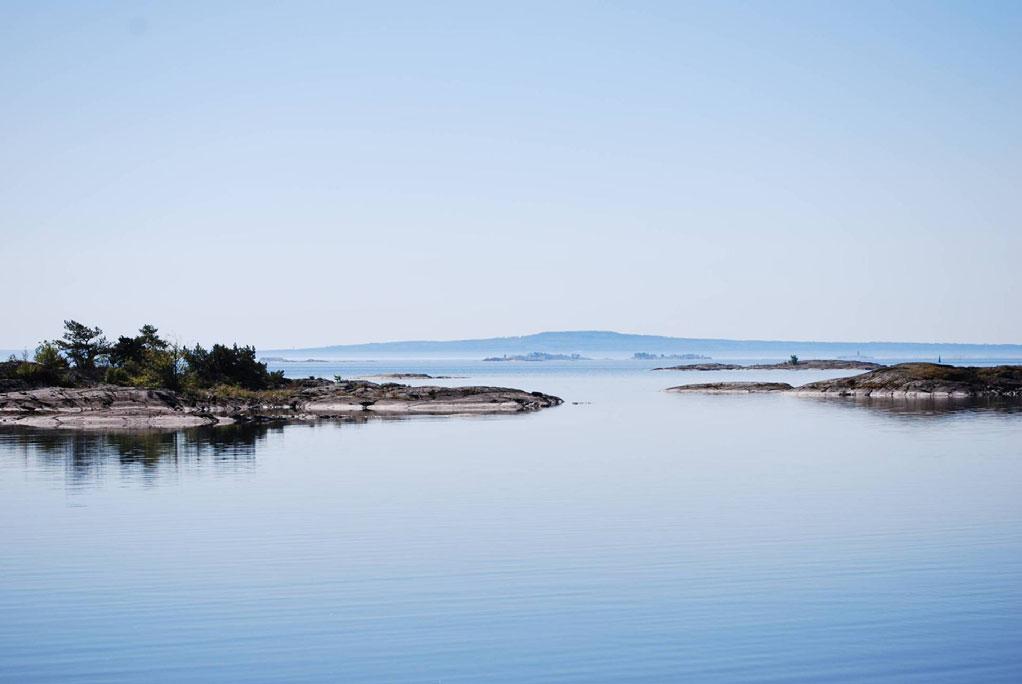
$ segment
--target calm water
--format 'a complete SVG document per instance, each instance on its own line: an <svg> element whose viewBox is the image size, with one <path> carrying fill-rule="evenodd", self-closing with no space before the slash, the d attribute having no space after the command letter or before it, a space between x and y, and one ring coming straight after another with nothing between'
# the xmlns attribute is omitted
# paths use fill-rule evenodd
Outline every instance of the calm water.
<svg viewBox="0 0 1022 684"><path fill-rule="evenodd" d="M706 396L666 394L659 389L686 381L743 378L802 382L833 376L834 372L650 373L637 363L485 364L450 361L288 365L291 374L354 375L404 370L471 376L443 382L508 385L559 394L566 405L529 416L433 419L130 435L0 432L0 681L586 682L747 681L1018 682L1022 673L1022 412L1005 407L841 402L785 396Z"/></svg>

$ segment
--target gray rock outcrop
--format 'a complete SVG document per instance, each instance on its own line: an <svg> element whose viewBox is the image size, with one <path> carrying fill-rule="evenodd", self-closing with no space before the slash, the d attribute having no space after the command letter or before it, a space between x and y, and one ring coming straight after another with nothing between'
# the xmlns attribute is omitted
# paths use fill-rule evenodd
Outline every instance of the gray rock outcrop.
<svg viewBox="0 0 1022 684"><path fill-rule="evenodd" d="M373 416L491 414L528 412L562 404L561 399L543 393L496 387L413 387L401 384L349 381L305 380L285 389L256 392L178 394L168 390L149 390L104 385L88 388L50 388L0 393L0 425L76 428L175 428L243 421L285 420L290 421Z"/></svg>

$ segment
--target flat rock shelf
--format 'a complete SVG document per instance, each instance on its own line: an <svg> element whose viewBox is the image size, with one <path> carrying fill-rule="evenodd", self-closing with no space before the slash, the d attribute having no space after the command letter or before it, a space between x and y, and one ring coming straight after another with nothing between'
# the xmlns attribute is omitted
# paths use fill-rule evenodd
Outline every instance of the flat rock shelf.
<svg viewBox="0 0 1022 684"><path fill-rule="evenodd" d="M508 388L480 386L462 387L408 386L404 384L351 381L305 380L285 389L259 392L213 392L179 393L168 390L150 390L104 385L88 388L66 388L52 387L23 391L0 393L0 425L16 425L41 428L102 429L170 429L241 422L274 421L304 421L324 419L361 420L375 416L514 414L534 411L562 404L560 397Z"/></svg>

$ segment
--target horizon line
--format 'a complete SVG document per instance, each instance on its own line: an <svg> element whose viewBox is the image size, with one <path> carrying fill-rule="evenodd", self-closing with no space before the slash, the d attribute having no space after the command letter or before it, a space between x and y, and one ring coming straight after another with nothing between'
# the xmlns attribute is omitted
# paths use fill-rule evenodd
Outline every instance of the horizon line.
<svg viewBox="0 0 1022 684"><path fill-rule="evenodd" d="M963 342L899 340L788 339L755 337L751 338L735 337L687 337L654 333L625 332L603 329L576 329L574 330L543 330L536 332L518 335L495 335L484 337L469 337L438 339L421 338L339 343L283 347L269 346L264 348L271 351L336 348L374 345L475 342L495 340L517 340L541 335L560 334L607 334L623 336L654 337L667 339L706 342L769 343L875 345L890 344L904 345L908 344L927 345L1002 347L1022 347L1022 342Z"/></svg>

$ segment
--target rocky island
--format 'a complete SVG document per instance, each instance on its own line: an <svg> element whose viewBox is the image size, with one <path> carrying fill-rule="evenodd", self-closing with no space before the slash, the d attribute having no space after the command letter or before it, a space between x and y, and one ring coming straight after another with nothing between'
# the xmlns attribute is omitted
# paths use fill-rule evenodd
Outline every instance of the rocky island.
<svg viewBox="0 0 1022 684"><path fill-rule="evenodd" d="M533 352L523 355L507 355L496 357L488 357L483 359L484 362L531 362L554 361L565 360L569 361L592 360L577 354L562 354L538 352Z"/></svg>
<svg viewBox="0 0 1022 684"><path fill-rule="evenodd" d="M453 388L353 381L338 382L322 379L294 380L287 387L262 391L219 391L183 393L162 389L143 389L105 385L83 388L48 387L30 390L0 393L0 424L48 428L138 429L171 428L263 421L307 421L325 419L358 420L374 416L505 414L528 412L562 404L562 399L541 393L506 388L479 386Z"/></svg>
<svg viewBox="0 0 1022 684"><path fill-rule="evenodd" d="M731 370L847 370L851 369L874 370L886 367L881 364L866 361L837 359L807 360L800 360L796 358L794 362L790 360L782 363L745 365L725 363L711 363L689 364L665 367L651 369L657 371L673 370L682 371L708 371Z"/></svg>
<svg viewBox="0 0 1022 684"><path fill-rule="evenodd" d="M44 428L150 429L265 421L364 420L373 416L496 414L528 412L562 404L561 399L546 394L499 387L479 386L462 387L412 386L390 382L317 378L289 379L280 371L271 372L257 359L255 348L223 345L180 347L161 338L153 325L143 326L136 337L121 337L111 345L98 329L67 320L63 339L41 342L32 360L13 358L0 364L0 424Z"/></svg>
<svg viewBox="0 0 1022 684"><path fill-rule="evenodd" d="M1022 366L964 367L930 363L903 363L848 377L813 382L795 387L787 383L729 382L691 384L668 388L670 392L737 393L785 392L806 395L843 397L934 398L1022 398Z"/></svg>

